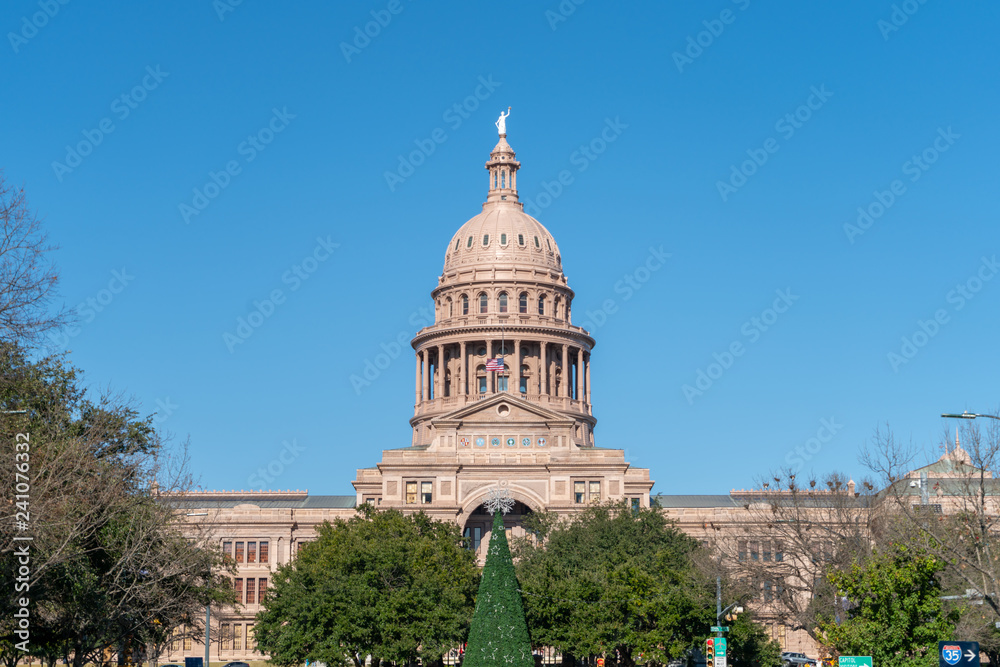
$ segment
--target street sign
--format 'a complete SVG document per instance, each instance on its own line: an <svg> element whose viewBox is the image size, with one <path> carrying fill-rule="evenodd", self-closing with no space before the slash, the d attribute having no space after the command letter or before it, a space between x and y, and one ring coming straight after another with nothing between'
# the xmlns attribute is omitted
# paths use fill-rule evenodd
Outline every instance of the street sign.
<svg viewBox="0 0 1000 667"><path fill-rule="evenodd" d="M978 642L947 641L939 641L939 667L980 667L979 646Z"/></svg>
<svg viewBox="0 0 1000 667"><path fill-rule="evenodd" d="M873 667L873 661L871 656L840 656L838 660L838 667Z"/></svg>
<svg viewBox="0 0 1000 667"><path fill-rule="evenodd" d="M727 632L731 629L727 626L711 626L711 632Z"/></svg>
<svg viewBox="0 0 1000 667"><path fill-rule="evenodd" d="M716 667L725 667L725 659L727 655L727 640L724 638L717 638L714 639L714 649L716 660ZM722 658L722 662L717 662L720 657Z"/></svg>
<svg viewBox="0 0 1000 667"><path fill-rule="evenodd" d="M715 667L727 667L727 656L719 656L715 658Z"/></svg>

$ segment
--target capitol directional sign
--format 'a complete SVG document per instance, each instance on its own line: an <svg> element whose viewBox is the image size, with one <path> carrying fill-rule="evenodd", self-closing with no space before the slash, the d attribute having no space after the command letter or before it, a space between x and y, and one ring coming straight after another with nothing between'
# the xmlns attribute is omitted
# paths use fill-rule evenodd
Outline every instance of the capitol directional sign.
<svg viewBox="0 0 1000 667"><path fill-rule="evenodd" d="M838 659L838 667L873 667L872 656L840 656Z"/></svg>
<svg viewBox="0 0 1000 667"><path fill-rule="evenodd" d="M939 667L980 667L979 648L979 642L945 641L939 641Z"/></svg>

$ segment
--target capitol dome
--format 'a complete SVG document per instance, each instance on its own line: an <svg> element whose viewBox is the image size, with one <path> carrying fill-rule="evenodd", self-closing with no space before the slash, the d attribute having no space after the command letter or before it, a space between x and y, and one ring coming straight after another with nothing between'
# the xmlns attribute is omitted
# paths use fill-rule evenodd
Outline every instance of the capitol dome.
<svg viewBox="0 0 1000 667"><path fill-rule="evenodd" d="M490 267L518 265L538 267L561 272L561 255L552 234L538 221L524 212L517 193L517 174L520 164L515 158L515 153L506 140L506 135L502 133L485 166L489 173L489 192L481 212L466 222L452 238L446 250L444 272L481 265Z"/></svg>
<svg viewBox="0 0 1000 667"><path fill-rule="evenodd" d="M482 212L467 221L452 238L446 252L444 270L449 271L471 265L480 264L492 266L508 264L520 264L533 265L561 271L561 255L552 234L538 221L522 211L519 202L487 202Z"/></svg>

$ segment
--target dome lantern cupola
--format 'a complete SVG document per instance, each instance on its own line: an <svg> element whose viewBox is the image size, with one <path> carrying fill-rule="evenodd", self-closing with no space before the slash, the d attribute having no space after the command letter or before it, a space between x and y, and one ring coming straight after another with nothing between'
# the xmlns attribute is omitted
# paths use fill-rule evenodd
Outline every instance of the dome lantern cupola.
<svg viewBox="0 0 1000 667"><path fill-rule="evenodd" d="M516 173L521 164L515 159L515 153L506 140L506 134L499 134L499 141L490 154L490 159L485 166L489 173L489 188L487 202L507 201L513 203L518 203L516 179Z"/></svg>

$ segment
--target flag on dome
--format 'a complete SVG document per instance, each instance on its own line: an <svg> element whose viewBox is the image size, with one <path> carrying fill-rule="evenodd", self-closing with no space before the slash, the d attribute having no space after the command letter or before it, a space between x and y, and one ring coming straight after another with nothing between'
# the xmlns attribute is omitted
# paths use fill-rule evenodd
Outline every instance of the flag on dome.
<svg viewBox="0 0 1000 667"><path fill-rule="evenodd" d="M494 359L487 359L486 372L504 372L504 362L503 358L496 358Z"/></svg>

